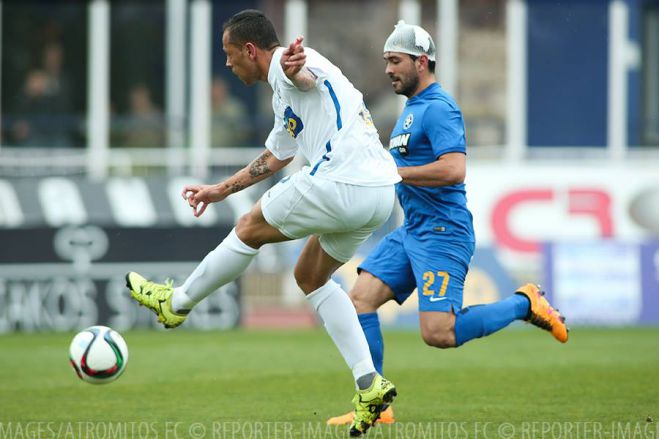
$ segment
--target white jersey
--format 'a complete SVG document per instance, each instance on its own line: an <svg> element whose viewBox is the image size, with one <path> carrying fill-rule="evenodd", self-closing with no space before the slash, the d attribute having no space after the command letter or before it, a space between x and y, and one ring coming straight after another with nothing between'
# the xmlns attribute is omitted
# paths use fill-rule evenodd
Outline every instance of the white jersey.
<svg viewBox="0 0 659 439"><path fill-rule="evenodd" d="M269 69L268 80L274 92L272 102L275 117L274 126L264 145L281 161L294 155L299 150L309 162L311 175L340 182L363 186L381 186L395 184L401 180L392 156L382 145L369 113L364 104L362 95L341 72L339 68L314 50L306 47L306 66L316 77L316 87L307 91L298 90L284 73L280 63L284 48L279 48L274 52Z"/></svg>

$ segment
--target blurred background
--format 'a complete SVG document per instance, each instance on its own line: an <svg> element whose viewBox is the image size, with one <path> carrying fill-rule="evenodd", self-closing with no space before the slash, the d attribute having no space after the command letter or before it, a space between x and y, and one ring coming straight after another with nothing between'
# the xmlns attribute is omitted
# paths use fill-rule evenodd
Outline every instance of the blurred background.
<svg viewBox="0 0 659 439"><path fill-rule="evenodd" d="M266 83L247 88L225 68L221 42L222 23L239 10L258 7L272 19L283 44L303 33L306 43L333 61L363 93L385 146L404 101L393 93L384 71L381 47L398 19L424 26L434 37L439 50L437 72L441 85L455 96L464 113L468 144L468 200L474 216L478 247L465 288L465 305L499 300L527 281L543 284L572 325L619 325L659 324L659 0L209 0L115 0L68 1L1 0L0 9L0 331L67 331L99 323L121 330L156 325L152 315L131 303L122 276L131 269L155 278L182 281L208 251L212 250L276 178L262 183L209 208L202 218L196 220L178 194L185 183L220 181L257 157L272 125L271 90ZM265 247L245 274L198 306L186 326L202 329L245 327L305 327L317 324L291 274L303 241ZM401 222L399 211L335 277L347 288L355 281L355 267L381 237ZM380 321L391 327L415 327L417 304L412 297L404 306L385 306Z"/></svg>

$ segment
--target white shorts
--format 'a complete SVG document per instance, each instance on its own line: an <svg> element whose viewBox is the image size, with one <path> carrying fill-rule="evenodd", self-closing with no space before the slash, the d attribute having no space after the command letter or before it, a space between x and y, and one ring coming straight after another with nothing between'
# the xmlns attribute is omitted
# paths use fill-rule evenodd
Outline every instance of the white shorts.
<svg viewBox="0 0 659 439"><path fill-rule="evenodd" d="M322 248L333 258L341 262L346 262L352 258L358 248L374 231L384 224L390 215L395 201L395 185L369 187L347 184L309 175L308 166L288 177L283 179L264 194L261 200L261 208L266 221L291 239L297 239L312 235L319 235Z"/></svg>

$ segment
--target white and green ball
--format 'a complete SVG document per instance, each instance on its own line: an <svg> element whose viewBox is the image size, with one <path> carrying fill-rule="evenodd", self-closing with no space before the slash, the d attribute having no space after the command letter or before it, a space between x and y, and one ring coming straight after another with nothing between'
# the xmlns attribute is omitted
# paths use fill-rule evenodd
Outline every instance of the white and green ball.
<svg viewBox="0 0 659 439"><path fill-rule="evenodd" d="M114 381L124 372L128 361L128 351L127 344L119 333L106 326L92 326L80 332L73 338L69 350L70 361L78 377L84 381L94 384L102 384Z"/></svg>

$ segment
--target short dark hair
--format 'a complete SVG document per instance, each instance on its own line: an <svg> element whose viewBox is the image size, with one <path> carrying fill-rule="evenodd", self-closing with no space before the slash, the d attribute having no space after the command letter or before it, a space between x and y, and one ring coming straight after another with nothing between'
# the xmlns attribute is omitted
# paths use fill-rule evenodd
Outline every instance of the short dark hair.
<svg viewBox="0 0 659 439"><path fill-rule="evenodd" d="M433 61L429 59L428 62L428 70L432 73L434 74L435 73L436 61ZM409 55L412 59L414 61L420 57L413 55Z"/></svg>
<svg viewBox="0 0 659 439"><path fill-rule="evenodd" d="M242 45L248 42L252 42L260 49L268 50L280 45L276 32L272 23L260 10L248 9L237 13L227 20L223 25L223 32L229 30L229 42L238 45Z"/></svg>

